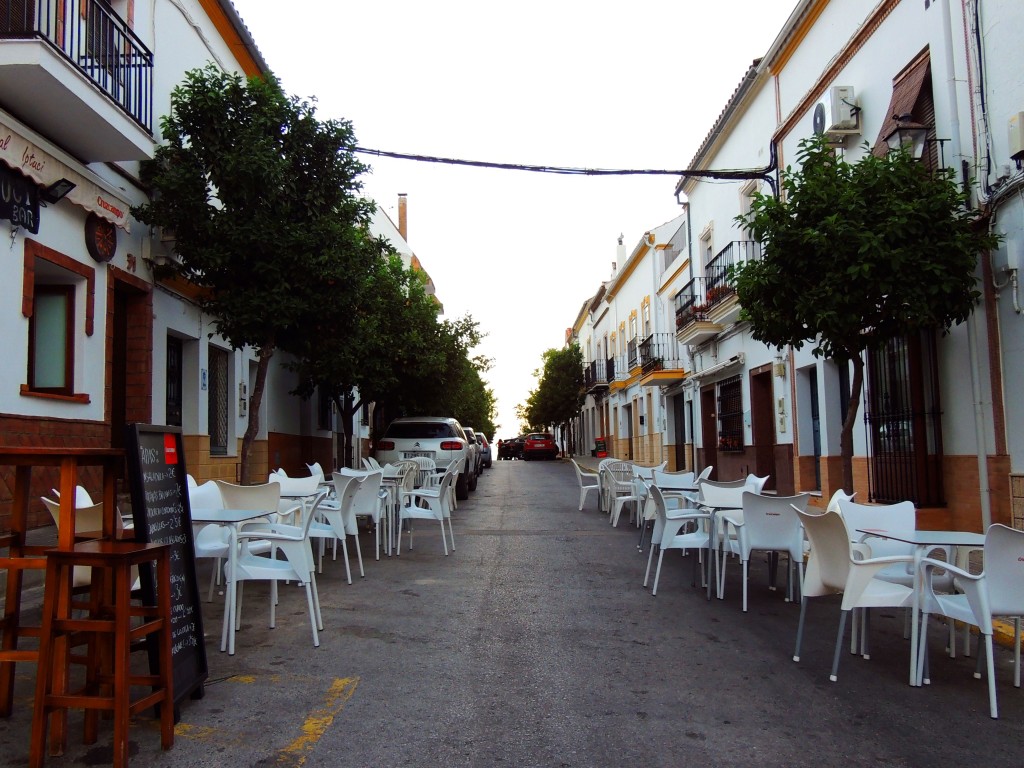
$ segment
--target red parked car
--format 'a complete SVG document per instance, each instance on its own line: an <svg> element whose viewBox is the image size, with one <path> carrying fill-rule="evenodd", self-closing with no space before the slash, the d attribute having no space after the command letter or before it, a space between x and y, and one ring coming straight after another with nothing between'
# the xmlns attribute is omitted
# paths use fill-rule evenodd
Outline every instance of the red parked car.
<svg viewBox="0 0 1024 768"><path fill-rule="evenodd" d="M552 433L531 433L526 436L522 453L524 459L529 460L534 458L551 459L558 458L559 450Z"/></svg>

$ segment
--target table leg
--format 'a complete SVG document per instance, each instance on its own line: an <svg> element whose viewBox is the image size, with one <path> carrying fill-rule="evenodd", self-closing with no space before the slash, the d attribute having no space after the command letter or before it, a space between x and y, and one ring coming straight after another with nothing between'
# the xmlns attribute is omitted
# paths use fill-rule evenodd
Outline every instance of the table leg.
<svg viewBox="0 0 1024 768"><path fill-rule="evenodd" d="M237 526L231 525L229 529L229 549L227 561L227 568L225 605L220 652L228 651L229 655L234 655L234 639L236 592L235 570L238 551Z"/></svg>
<svg viewBox="0 0 1024 768"><path fill-rule="evenodd" d="M922 558L923 551L922 547L916 547L914 552L913 593L913 598L911 618L910 686L920 686L918 663L918 655L920 639L920 596L922 585L919 580L919 565Z"/></svg>

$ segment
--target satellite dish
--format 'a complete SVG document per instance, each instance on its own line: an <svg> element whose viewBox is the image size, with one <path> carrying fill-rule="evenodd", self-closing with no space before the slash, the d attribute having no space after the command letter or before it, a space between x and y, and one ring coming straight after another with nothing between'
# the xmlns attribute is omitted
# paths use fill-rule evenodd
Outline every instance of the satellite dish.
<svg viewBox="0 0 1024 768"><path fill-rule="evenodd" d="M819 135L823 134L825 130L825 105L822 103L818 103L815 107L813 114L813 128L814 134Z"/></svg>

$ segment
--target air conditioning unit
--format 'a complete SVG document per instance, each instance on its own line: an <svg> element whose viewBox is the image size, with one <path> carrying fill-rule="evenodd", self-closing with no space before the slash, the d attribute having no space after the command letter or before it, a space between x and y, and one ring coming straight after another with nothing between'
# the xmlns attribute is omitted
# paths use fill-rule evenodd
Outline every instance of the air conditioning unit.
<svg viewBox="0 0 1024 768"><path fill-rule="evenodd" d="M854 88L850 86L833 86L826 92L824 100L816 105L813 116L815 133L842 136L860 133L859 115L861 110L856 101Z"/></svg>

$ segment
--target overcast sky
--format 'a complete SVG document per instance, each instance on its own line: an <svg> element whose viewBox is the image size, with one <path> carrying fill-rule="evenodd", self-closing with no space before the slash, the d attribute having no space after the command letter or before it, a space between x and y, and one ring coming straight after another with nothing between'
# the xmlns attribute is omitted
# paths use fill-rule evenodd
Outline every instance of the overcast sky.
<svg viewBox="0 0 1024 768"><path fill-rule="evenodd" d="M612 3L601 0L520 0L514 3L485 0L291 0L233 0L267 62L290 94L317 98L319 117L351 119L361 147L407 153L507 163L598 168L677 169L686 167L752 61L766 54L797 0L645 0ZM497 399L499 437L518 432L514 409L537 383L532 375L547 348L560 347L581 306L610 275L620 233L630 252L645 232L679 215L672 176L593 178L469 168L363 156L373 172L364 179L364 191L397 222L397 195L408 194L408 242L434 280L448 319L471 314L487 337L477 352L494 359L487 377Z"/></svg>

